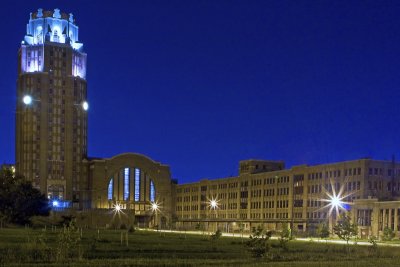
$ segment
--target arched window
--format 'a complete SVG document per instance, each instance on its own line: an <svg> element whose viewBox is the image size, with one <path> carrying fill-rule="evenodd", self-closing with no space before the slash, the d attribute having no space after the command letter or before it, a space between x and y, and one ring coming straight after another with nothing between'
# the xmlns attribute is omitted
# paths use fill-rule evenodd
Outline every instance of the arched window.
<svg viewBox="0 0 400 267"><path fill-rule="evenodd" d="M136 168L135 169L135 183L134 187L135 189L135 193L134 200L136 201L140 201L140 172L141 174L140 169Z"/></svg>
<svg viewBox="0 0 400 267"><path fill-rule="evenodd" d="M130 180L130 170L129 168L125 168L124 171L124 201L129 200L130 190L129 192Z"/></svg>
<svg viewBox="0 0 400 267"><path fill-rule="evenodd" d="M151 202L155 202L156 198L156 193L154 184L153 180L150 180L150 200Z"/></svg>
<svg viewBox="0 0 400 267"><path fill-rule="evenodd" d="M108 186L108 200L112 200L113 198L113 178L111 178Z"/></svg>

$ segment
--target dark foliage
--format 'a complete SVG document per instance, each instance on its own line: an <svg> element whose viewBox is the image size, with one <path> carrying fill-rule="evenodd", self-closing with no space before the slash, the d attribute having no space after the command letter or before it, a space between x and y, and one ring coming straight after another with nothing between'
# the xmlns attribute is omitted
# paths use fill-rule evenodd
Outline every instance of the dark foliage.
<svg viewBox="0 0 400 267"><path fill-rule="evenodd" d="M0 173L0 218L3 222L23 225L30 222L30 217L37 215L45 216L49 215L50 208L48 203L48 199L38 190L32 187L31 183L27 181L21 176L14 176L10 170L2 170Z"/></svg>
<svg viewBox="0 0 400 267"><path fill-rule="evenodd" d="M246 242L246 245L248 250L254 258L263 258L270 249L270 246L269 241L272 235L272 231L264 231L264 229L260 226L258 227L252 231L252 235L249 236L250 240Z"/></svg>

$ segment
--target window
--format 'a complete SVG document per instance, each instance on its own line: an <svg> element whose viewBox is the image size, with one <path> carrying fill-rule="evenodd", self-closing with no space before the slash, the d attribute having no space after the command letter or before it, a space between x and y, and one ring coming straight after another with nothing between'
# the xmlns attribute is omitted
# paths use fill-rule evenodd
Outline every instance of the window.
<svg viewBox="0 0 400 267"><path fill-rule="evenodd" d="M135 201L140 201L140 169L136 168L135 169Z"/></svg>
<svg viewBox="0 0 400 267"><path fill-rule="evenodd" d="M130 180L129 178L130 174L130 170L129 168L125 168L124 171L124 201L129 200L129 194L130 192L129 193Z"/></svg>
<svg viewBox="0 0 400 267"><path fill-rule="evenodd" d="M108 200L112 200L113 198L113 178L111 178L111 179L108 186Z"/></svg>
<svg viewBox="0 0 400 267"><path fill-rule="evenodd" d="M155 202L156 199L155 194L155 188L154 183L151 179L150 182L150 200L151 202Z"/></svg>

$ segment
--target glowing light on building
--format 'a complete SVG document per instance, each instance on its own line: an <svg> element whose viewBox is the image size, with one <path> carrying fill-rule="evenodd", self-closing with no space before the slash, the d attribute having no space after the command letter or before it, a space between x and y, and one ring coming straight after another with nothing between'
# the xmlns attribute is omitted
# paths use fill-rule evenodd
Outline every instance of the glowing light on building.
<svg viewBox="0 0 400 267"><path fill-rule="evenodd" d="M85 101L82 103L82 107L86 112L89 108L89 105L87 101Z"/></svg>
<svg viewBox="0 0 400 267"><path fill-rule="evenodd" d="M151 202L155 202L156 196L155 188L153 180L150 180L150 200Z"/></svg>
<svg viewBox="0 0 400 267"><path fill-rule="evenodd" d="M60 13L60 9L54 9L54 11L42 11L44 10L39 8L37 12L31 13L29 21L27 25L25 38L21 43L21 68L22 72L44 72L44 44L49 42L54 43L69 44L73 48L72 73L73 77L79 77L86 80L86 54L82 52L83 45L78 38L78 26L76 25L72 14Z"/></svg>
<svg viewBox="0 0 400 267"><path fill-rule="evenodd" d="M158 203L154 202L151 204L151 208L153 212L155 212L159 210L159 206Z"/></svg>
<svg viewBox="0 0 400 267"><path fill-rule="evenodd" d="M328 204L326 204L326 205L319 209L319 210L327 208L329 208L328 216L330 216L334 210L335 210L338 215L340 210L347 211L349 203L343 200L347 198L356 192L352 192L345 195L344 192L344 186L342 185L338 191L338 193L336 189L338 188L335 187L333 182L331 180L331 186L330 188L332 192L327 191L324 193L328 196L327 197L326 199L322 199L320 200Z"/></svg>
<svg viewBox="0 0 400 267"><path fill-rule="evenodd" d="M125 168L124 171L124 199L125 201L129 199L129 194L130 194L129 190L130 182L130 172L129 168Z"/></svg>
<svg viewBox="0 0 400 267"><path fill-rule="evenodd" d="M58 207L59 206L59 202L56 200L55 199L52 203L53 207Z"/></svg>
<svg viewBox="0 0 400 267"><path fill-rule="evenodd" d="M75 52L73 53L72 66L72 75L76 77L79 77L85 79L86 77L86 54L77 52Z"/></svg>
<svg viewBox="0 0 400 267"><path fill-rule="evenodd" d="M23 103L26 105L30 105L32 102L33 101L31 96L29 95L25 95L23 98Z"/></svg>
<svg viewBox="0 0 400 267"><path fill-rule="evenodd" d="M113 178L111 178L111 179L108 186L108 200L112 200L113 198Z"/></svg>
<svg viewBox="0 0 400 267"><path fill-rule="evenodd" d="M69 43L74 47L75 42L79 44L78 37L78 27L74 21L73 14L61 14L59 9L54 9L51 15L47 12L43 14L43 9L38 9L38 11L32 14L31 14L26 33L24 40L26 44L33 45L37 45L45 43L47 41L59 43Z"/></svg>
<svg viewBox="0 0 400 267"><path fill-rule="evenodd" d="M53 209L60 209L69 208L71 205L71 203L67 201L63 201L56 199L57 200L52 200L50 204Z"/></svg>
<svg viewBox="0 0 400 267"><path fill-rule="evenodd" d="M140 201L140 173L141 175L140 170L141 169L135 168L135 182L134 189L135 193L134 200L136 201Z"/></svg>
<svg viewBox="0 0 400 267"><path fill-rule="evenodd" d="M218 209L219 203L219 202L216 198L212 198L208 200L208 205L210 209L210 210L214 210Z"/></svg>
<svg viewBox="0 0 400 267"><path fill-rule="evenodd" d="M116 204L114 208L116 210L114 211L120 212L121 210L121 206L118 204Z"/></svg>
<svg viewBox="0 0 400 267"><path fill-rule="evenodd" d="M21 47L21 71L24 72L42 72L44 67L44 61L43 59L44 49L42 45L38 46L28 46L23 44Z"/></svg>

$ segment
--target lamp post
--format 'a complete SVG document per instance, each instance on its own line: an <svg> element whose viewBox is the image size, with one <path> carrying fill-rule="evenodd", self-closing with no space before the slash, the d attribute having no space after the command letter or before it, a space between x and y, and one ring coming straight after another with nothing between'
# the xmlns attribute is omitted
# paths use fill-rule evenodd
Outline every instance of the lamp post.
<svg viewBox="0 0 400 267"><path fill-rule="evenodd" d="M156 225L157 221L157 211L159 210L159 206L156 202L152 202L154 203L151 203L151 209L153 213L153 228ZM158 229L158 223L157 225L157 231Z"/></svg>
<svg viewBox="0 0 400 267"><path fill-rule="evenodd" d="M218 201L216 198L213 198L209 200L209 204L210 210L214 210L215 212L215 217L216 227L215 231L217 231L218 226L217 217Z"/></svg>

